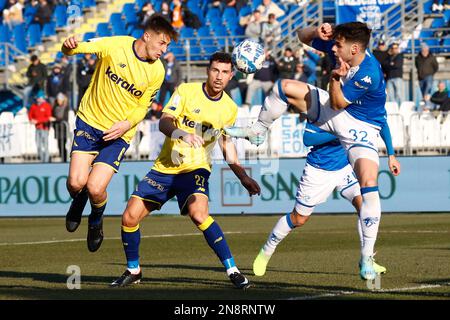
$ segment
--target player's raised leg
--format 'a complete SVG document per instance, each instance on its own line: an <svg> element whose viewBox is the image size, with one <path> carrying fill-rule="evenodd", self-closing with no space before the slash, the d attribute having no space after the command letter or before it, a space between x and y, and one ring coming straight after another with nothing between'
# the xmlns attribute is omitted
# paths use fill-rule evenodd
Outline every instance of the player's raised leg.
<svg viewBox="0 0 450 320"><path fill-rule="evenodd" d="M218 223L209 215L208 208L208 196L201 194L193 194L188 198L186 206L188 215L194 223L203 234L208 244L215 253L225 268L228 276L237 289L247 289L250 285L249 281L240 272L236 265L224 235Z"/></svg>
<svg viewBox="0 0 450 320"><path fill-rule="evenodd" d="M150 212L159 208L159 204L153 203L137 197L132 196L129 200L126 208L122 216L121 236L124 250L127 262L127 269L120 277L111 283L111 287L121 287L136 283L139 283L142 278L142 273L139 262L139 249L141 236L139 222Z"/></svg>
<svg viewBox="0 0 450 320"><path fill-rule="evenodd" d="M311 85L295 80L283 79L284 80L279 80L275 83L271 92L266 98L265 100L257 121L251 126L246 128L240 128L234 127L225 129L226 133L232 137L245 138L254 144L259 145L264 142L266 133L274 121L280 117L287 109L289 104L295 107L300 112L304 113L308 111L313 113L317 113L313 107L313 104L319 102L312 95ZM314 114L310 116L314 119Z"/></svg>
<svg viewBox="0 0 450 320"><path fill-rule="evenodd" d="M102 227L103 221L103 216L107 203L107 194L106 189L115 172L110 166L100 163L96 163L90 173L87 184L87 190L91 205L91 212L88 219L88 225L87 244L89 251L94 252L99 249L103 240L103 231Z"/></svg>
<svg viewBox="0 0 450 320"><path fill-rule="evenodd" d="M67 180L67 188L69 193L73 200L69 209L66 215L66 229L70 232L74 232L78 227L81 221L82 214L88 199L87 189L85 187L87 183L91 166L96 154L72 152L71 156L69 172Z"/></svg>

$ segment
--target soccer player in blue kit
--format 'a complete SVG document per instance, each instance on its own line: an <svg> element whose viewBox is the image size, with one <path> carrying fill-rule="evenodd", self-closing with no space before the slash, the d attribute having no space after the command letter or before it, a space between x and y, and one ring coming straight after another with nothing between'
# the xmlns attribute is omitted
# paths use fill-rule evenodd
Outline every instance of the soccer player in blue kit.
<svg viewBox="0 0 450 320"><path fill-rule="evenodd" d="M305 128L303 139L304 144L311 148L307 156L306 163L297 189L295 207L291 212L280 218L272 230L266 242L255 259L253 265L254 275L261 276L265 274L267 265L277 246L294 228L304 225L308 220L316 205L325 202L336 187L342 196L354 205L359 215L362 201L359 184L348 160L347 155L336 136L321 129L307 122ZM380 133L386 145L388 156L394 156L394 151L388 125L383 127ZM362 249L364 246L364 238L362 232L361 222L358 218L357 227ZM386 273L386 268L373 262L374 269L377 274ZM397 175L400 171L393 173Z"/></svg>
<svg viewBox="0 0 450 320"><path fill-rule="evenodd" d="M346 152L350 163L356 175L361 188L362 202L360 212L360 218L364 242L361 252L360 267L360 275L363 280L375 280L376 274L373 263L374 248L378 232L381 215L381 208L377 182L379 163L379 157L376 143L381 129L386 122L386 87L380 64L368 49L371 31L366 24L359 22L351 22L332 27L328 22L317 27L309 27L297 30L300 41L328 54L334 60L336 67L332 72L328 92L314 86L294 80L281 80L280 85L275 85L273 91L265 100L257 121L250 127L242 129L238 128L230 128L226 130L229 135L237 137L245 137L255 144L260 144L264 141L266 132L273 122L287 110L288 104L294 105L299 112L307 112L308 120L321 129L336 135ZM392 172L397 172L401 169L395 157L389 157L389 166Z"/></svg>

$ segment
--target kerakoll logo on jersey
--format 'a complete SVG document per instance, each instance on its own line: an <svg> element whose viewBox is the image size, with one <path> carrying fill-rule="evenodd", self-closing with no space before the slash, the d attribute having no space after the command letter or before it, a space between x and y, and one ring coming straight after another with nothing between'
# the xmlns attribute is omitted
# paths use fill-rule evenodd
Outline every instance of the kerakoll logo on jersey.
<svg viewBox="0 0 450 320"><path fill-rule="evenodd" d="M105 73L107 77L122 88L126 90L132 94L136 97L138 97L142 96L143 92L141 91L136 89L135 85L129 83L124 79L117 75L118 74L113 73L109 66L108 67ZM123 82L122 83L122 84L119 83Z"/></svg>

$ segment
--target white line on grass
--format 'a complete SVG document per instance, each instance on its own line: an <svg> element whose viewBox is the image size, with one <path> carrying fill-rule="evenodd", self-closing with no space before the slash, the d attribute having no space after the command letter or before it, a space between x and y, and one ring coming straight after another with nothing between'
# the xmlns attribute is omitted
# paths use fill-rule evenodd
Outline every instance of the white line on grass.
<svg viewBox="0 0 450 320"><path fill-rule="evenodd" d="M450 282L442 284L426 284L418 286L384 289L375 290L371 291L369 290L366 292L381 293L389 293L396 292L411 291L427 289L444 287L445 286L450 286ZM317 295L307 296L291 297L286 300L311 300L323 298L329 298L346 295L351 295L359 293L364 293L360 291L357 292L353 291L346 291L339 290L335 291L330 291L330 292Z"/></svg>
<svg viewBox="0 0 450 320"><path fill-rule="evenodd" d="M86 241L86 237L82 239L76 239L54 240L41 241L25 242L20 242L4 243L0 243L0 246L19 245L26 245L47 244L62 243ZM201 233L187 233L183 234L172 234L150 235L146 235L140 237L142 238L159 238L172 237L193 236L197 236L204 235ZM105 237L104 240L121 240L121 237ZM224 232L224 234L241 234L245 232L236 231L238 232Z"/></svg>

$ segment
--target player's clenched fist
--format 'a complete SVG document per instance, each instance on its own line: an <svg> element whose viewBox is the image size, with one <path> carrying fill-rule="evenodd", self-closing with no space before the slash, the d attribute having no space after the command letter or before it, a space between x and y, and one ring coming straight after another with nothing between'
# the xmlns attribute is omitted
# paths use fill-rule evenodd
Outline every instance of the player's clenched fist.
<svg viewBox="0 0 450 320"><path fill-rule="evenodd" d="M332 40L333 36L333 29L330 23L325 23L321 25L320 25L317 30L317 34L319 38L325 41Z"/></svg>
<svg viewBox="0 0 450 320"><path fill-rule="evenodd" d="M63 46L69 49L74 49L78 46L78 42L74 36L68 38L64 41Z"/></svg>

